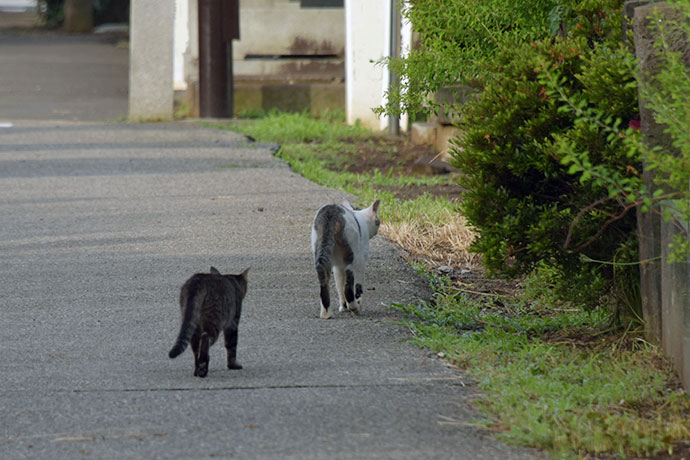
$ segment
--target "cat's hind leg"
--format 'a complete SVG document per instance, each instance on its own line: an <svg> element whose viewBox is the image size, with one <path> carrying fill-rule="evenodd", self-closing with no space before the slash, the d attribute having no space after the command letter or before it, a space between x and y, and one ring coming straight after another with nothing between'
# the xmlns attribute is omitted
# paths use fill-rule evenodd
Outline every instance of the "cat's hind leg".
<svg viewBox="0 0 690 460"><path fill-rule="evenodd" d="M317 265L316 268L320 286L320 297L321 303L320 318L324 319L328 319L332 317L330 309L330 302L329 285L331 268L325 265Z"/></svg>
<svg viewBox="0 0 690 460"><path fill-rule="evenodd" d="M356 262L354 267L354 271L355 279L354 277L355 302L360 313L363 307L362 300L363 291L364 275L364 266L366 262L361 260Z"/></svg>
<svg viewBox="0 0 690 460"><path fill-rule="evenodd" d="M194 358L194 376L198 376L199 355L200 335L200 331L198 328L194 333L190 340L190 344L193 352Z"/></svg>
<svg viewBox="0 0 690 460"><path fill-rule="evenodd" d="M330 308L330 297L328 293L328 286L324 287L322 285L321 290L321 302L320 319L328 319L332 318L332 314Z"/></svg>
<svg viewBox="0 0 690 460"><path fill-rule="evenodd" d="M322 285L320 289L321 306L320 315L320 319L331 319L332 315L330 308L330 296L328 290L329 289L328 285Z"/></svg>
<svg viewBox="0 0 690 460"><path fill-rule="evenodd" d="M350 311L345 300L345 294L346 274L344 269L337 266L333 270L334 275L337 294L338 294L339 310L341 312Z"/></svg>
<svg viewBox="0 0 690 460"><path fill-rule="evenodd" d="M224 330L225 344L226 349L227 353L227 365L228 369L234 370L238 369L242 369L242 367L236 360L237 347L238 339L238 329L235 327L229 327Z"/></svg>
<svg viewBox="0 0 690 460"><path fill-rule="evenodd" d="M360 312L362 311L362 299L363 289L362 284L358 283L355 283L355 301L357 305Z"/></svg>
<svg viewBox="0 0 690 460"><path fill-rule="evenodd" d="M206 332L202 332L200 336L199 342L198 359L195 372L195 376L203 378L207 376L209 363L209 354L210 340L209 336Z"/></svg>
<svg viewBox="0 0 690 460"><path fill-rule="evenodd" d="M344 288L345 294L345 299L347 303L347 308L358 316L360 313L359 305L355 298L355 280L354 273L351 268L345 269L345 284Z"/></svg>

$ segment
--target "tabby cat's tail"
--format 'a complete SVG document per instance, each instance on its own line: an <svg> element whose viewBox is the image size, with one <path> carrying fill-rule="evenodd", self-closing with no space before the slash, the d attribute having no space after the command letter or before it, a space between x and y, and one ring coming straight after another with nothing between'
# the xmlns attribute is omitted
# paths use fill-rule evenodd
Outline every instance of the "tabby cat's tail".
<svg viewBox="0 0 690 460"><path fill-rule="evenodd" d="M194 332L197 326L194 317L195 303L197 295L191 294L186 297L185 302L184 314L183 319L177 339L175 344L169 352L169 358L175 358L185 351Z"/></svg>

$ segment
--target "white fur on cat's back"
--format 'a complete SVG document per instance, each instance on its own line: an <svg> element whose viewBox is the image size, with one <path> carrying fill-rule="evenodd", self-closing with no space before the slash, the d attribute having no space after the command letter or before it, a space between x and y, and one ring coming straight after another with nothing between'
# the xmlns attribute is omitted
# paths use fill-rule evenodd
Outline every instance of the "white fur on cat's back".
<svg viewBox="0 0 690 460"><path fill-rule="evenodd" d="M379 203L377 199L371 206L361 210L355 210L347 200L338 206L344 209L343 217L345 222L343 230L343 235L350 245L353 252L354 259L351 265L355 279L355 283L364 286L364 275L366 263L368 258L369 240L378 233L378 223L377 212ZM362 297L347 305L347 309L343 308L345 297L343 287L344 280L338 280L344 277L345 270L348 266L341 260L337 258L332 258L332 272L334 276L338 297L339 311L351 311L358 315L362 309ZM331 319L333 306L327 310L321 303L320 317L324 319ZM312 254L316 252L317 233L314 225L312 225L311 238Z"/></svg>

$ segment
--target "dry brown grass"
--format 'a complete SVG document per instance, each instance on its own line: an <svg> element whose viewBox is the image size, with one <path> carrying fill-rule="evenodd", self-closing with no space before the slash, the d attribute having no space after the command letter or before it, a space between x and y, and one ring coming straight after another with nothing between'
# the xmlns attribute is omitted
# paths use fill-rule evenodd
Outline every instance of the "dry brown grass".
<svg viewBox="0 0 690 460"><path fill-rule="evenodd" d="M465 217L457 213L449 211L440 224L422 221L398 223L384 223L380 230L383 235L403 248L407 253L411 262L421 262L433 267L445 265L459 269L474 269L478 267L480 262L479 257L468 250L476 234L468 227Z"/></svg>

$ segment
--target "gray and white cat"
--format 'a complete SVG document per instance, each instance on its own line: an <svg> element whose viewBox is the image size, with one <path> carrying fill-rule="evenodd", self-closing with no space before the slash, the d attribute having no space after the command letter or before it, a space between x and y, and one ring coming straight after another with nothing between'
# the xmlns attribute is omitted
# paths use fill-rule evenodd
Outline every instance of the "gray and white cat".
<svg viewBox="0 0 690 460"><path fill-rule="evenodd" d="M313 222L311 236L311 245L320 286L321 309L320 317L324 319L331 318L329 287L330 273L333 272L339 300L339 310L360 314L362 307L361 298L363 291L364 273L368 256L369 240L377 234L380 224L378 213L380 200L376 200L373 204L363 210L354 210L349 202L345 201L342 205L336 204L323 205L317 212Z"/></svg>
<svg viewBox="0 0 690 460"><path fill-rule="evenodd" d="M239 275L222 275L216 268L210 267L210 274L198 273L189 278L181 288L180 297L180 305L182 316L182 321L178 337L175 344L169 353L169 358L174 358L184 352L190 342L194 353L195 367L194 376L207 377L209 362L209 349L216 341L221 331L224 333L225 345L227 352L227 368L232 369L242 369L236 360L238 337L238 327L240 319L243 299L247 291L247 275L249 268Z"/></svg>

